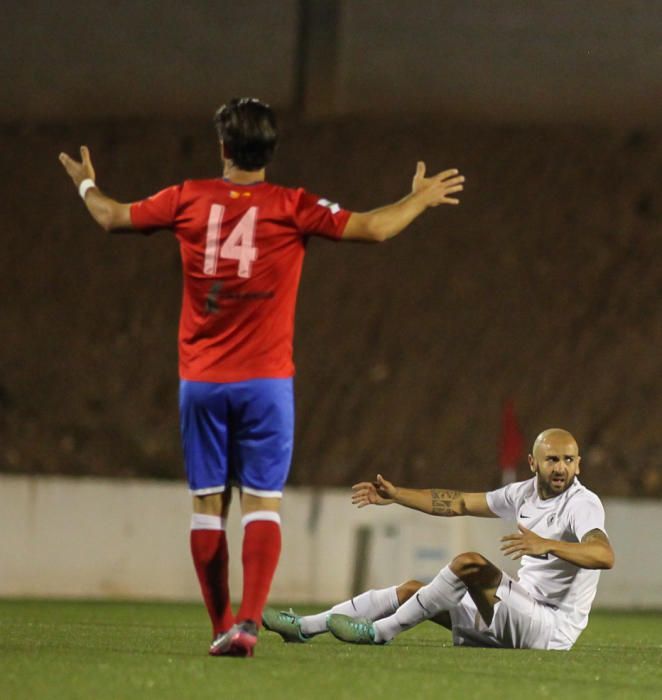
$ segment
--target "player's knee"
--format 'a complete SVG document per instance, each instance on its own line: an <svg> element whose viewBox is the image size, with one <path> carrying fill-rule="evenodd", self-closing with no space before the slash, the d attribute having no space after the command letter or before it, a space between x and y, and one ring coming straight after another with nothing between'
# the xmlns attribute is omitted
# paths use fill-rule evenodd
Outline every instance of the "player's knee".
<svg viewBox="0 0 662 700"><path fill-rule="evenodd" d="M242 493L241 498L241 510L244 515L250 513L258 511L272 511L278 513L280 509L282 499L279 497L268 497L251 495L251 494Z"/></svg>
<svg viewBox="0 0 662 700"><path fill-rule="evenodd" d="M409 580L397 586L396 591L399 604L401 605L415 594L418 590L424 586L424 584L417 580Z"/></svg>
<svg viewBox="0 0 662 700"><path fill-rule="evenodd" d="M219 516L223 515L223 511L226 510L230 499L221 493L212 493L214 494L196 495L193 498L193 512L201 514Z"/></svg>
<svg viewBox="0 0 662 700"><path fill-rule="evenodd" d="M488 560L480 554L476 552L467 552L456 556L452 561L450 565L450 569L457 576L462 579L467 576L474 575L491 564Z"/></svg>

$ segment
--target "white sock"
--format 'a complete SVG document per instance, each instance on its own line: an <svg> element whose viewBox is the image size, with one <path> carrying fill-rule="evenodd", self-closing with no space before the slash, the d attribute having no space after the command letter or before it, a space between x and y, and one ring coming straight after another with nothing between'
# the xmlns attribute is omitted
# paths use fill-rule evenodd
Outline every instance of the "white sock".
<svg viewBox="0 0 662 700"><path fill-rule="evenodd" d="M401 632L411 628L423 621L433 617L442 610L448 610L457 606L467 590L466 585L446 565L429 584L423 587L413 596L399 607L392 616L377 621L374 625L376 642L388 642Z"/></svg>
<svg viewBox="0 0 662 700"><path fill-rule="evenodd" d="M397 585L384 589L367 591L347 601L335 605L331 609L315 615L305 616L300 619L301 632L306 635L314 635L327 631L326 619L329 614L344 614L353 618L364 617L374 621L382 618L395 612L398 608Z"/></svg>

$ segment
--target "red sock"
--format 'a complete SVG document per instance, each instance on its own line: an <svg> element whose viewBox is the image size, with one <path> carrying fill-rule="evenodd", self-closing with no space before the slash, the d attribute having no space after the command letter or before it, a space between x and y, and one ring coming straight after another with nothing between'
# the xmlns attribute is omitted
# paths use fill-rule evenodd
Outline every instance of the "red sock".
<svg viewBox="0 0 662 700"><path fill-rule="evenodd" d="M259 626L261 625L262 611L266 602L281 550L281 538L280 521L278 514L267 511L261 511L243 516L244 532L242 556L243 572L243 590L241 606L236 617L237 621L252 620Z"/></svg>
<svg viewBox="0 0 662 700"><path fill-rule="evenodd" d="M191 551L202 594L212 625L213 637L230 628L234 623L229 594L228 569L228 551L225 530L215 529L197 529L195 523L190 534Z"/></svg>

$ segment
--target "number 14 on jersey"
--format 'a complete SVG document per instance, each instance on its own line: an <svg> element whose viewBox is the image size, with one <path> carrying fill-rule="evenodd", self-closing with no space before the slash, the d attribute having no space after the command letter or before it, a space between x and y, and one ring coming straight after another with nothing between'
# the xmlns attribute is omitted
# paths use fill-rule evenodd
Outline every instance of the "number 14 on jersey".
<svg viewBox="0 0 662 700"><path fill-rule="evenodd" d="M221 246L221 231L225 207L219 204L213 204L210 209L207 227L204 263L203 273L211 276L216 275L219 257L238 261L237 276L244 278L250 278L253 263L257 258L257 249L254 244L258 207L250 207L231 231Z"/></svg>

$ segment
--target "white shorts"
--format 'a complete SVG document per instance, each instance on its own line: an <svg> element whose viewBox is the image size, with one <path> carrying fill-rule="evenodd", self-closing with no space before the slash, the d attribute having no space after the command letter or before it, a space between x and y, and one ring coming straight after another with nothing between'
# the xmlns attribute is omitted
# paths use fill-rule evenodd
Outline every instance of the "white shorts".
<svg viewBox="0 0 662 700"><path fill-rule="evenodd" d="M452 624L453 644L460 646L538 649L569 649L573 643L559 644L556 634L559 622L559 612L557 608L543 603L535 599L517 582L504 573L496 594L499 599L495 606L491 625L486 625L469 593L465 594L457 607L449 611Z"/></svg>

